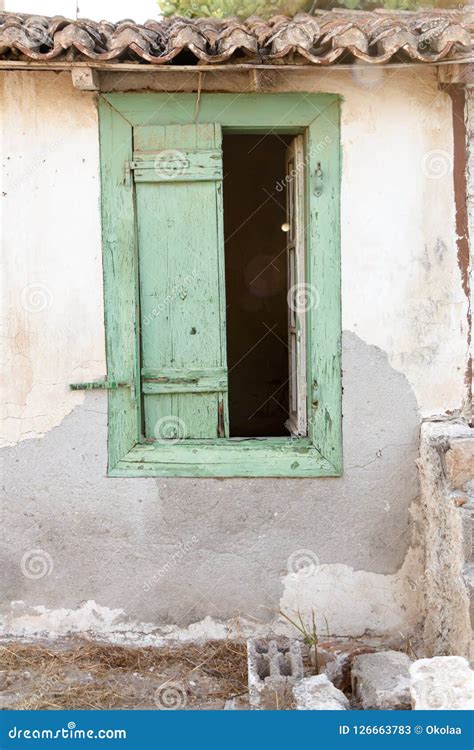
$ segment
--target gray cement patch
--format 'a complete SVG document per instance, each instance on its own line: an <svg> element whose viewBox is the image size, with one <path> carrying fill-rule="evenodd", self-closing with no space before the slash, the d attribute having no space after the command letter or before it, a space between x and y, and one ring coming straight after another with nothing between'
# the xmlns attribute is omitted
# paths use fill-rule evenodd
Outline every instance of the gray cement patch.
<svg viewBox="0 0 474 750"><path fill-rule="evenodd" d="M386 574L398 571L410 542L409 507L418 494L417 469L419 418L415 397L405 376L391 368L384 353L347 332L344 336L344 476L337 479L175 479L173 480L106 478L106 395L94 392L57 427L40 440L25 441L14 448L3 450L2 568L4 572L2 601L22 600L31 606L43 605L50 609L78 607L82 601L92 599L106 607L123 609L131 618L144 622L184 626L208 616L225 621L237 615L270 621L281 597L288 556L298 549L314 550L321 563L341 563L360 570ZM50 556L52 570L38 579L24 574L26 552L39 548Z"/></svg>

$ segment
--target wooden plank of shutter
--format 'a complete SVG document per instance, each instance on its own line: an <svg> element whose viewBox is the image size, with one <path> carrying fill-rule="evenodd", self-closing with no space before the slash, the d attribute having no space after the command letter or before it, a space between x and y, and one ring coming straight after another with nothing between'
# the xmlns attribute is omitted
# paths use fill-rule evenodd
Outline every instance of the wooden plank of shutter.
<svg viewBox="0 0 474 750"><path fill-rule="evenodd" d="M145 437L150 439L211 438L228 435L227 376L225 333L225 304L222 190L222 147L220 126L216 124L179 126L144 126L135 128L133 162L136 194L140 274L140 295L142 384Z"/></svg>
<svg viewBox="0 0 474 750"><path fill-rule="evenodd" d="M138 154L130 166L134 169L135 182L170 182L181 181L185 182L194 181L211 181L222 180L222 153L220 149L200 150L188 150L166 149L157 154L153 160L147 155Z"/></svg>
<svg viewBox="0 0 474 750"><path fill-rule="evenodd" d="M164 369L160 370L142 370L142 391L144 394L208 392L223 392L227 391L227 371L223 368L213 368L206 370L193 370L189 369L181 370Z"/></svg>

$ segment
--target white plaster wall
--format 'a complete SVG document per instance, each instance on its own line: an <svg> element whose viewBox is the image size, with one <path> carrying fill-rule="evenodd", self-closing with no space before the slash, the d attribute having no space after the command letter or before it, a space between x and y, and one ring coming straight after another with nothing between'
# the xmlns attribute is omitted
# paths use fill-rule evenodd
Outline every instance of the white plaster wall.
<svg viewBox="0 0 474 750"><path fill-rule="evenodd" d="M69 74L32 74L8 73L0 76L0 108L3 114L1 137L2 157L1 191L2 306L3 376L1 380L2 440L8 444L40 436L57 425L84 397L82 393L69 391L69 383L95 379L105 374L100 223L98 126L95 101L91 94L78 92L72 88Z"/></svg>
<svg viewBox="0 0 474 750"><path fill-rule="evenodd" d="M463 294L457 261L452 166L451 102L448 96L437 89L435 71L363 71L356 68L354 72L326 73L311 80L312 90L328 90L343 94L342 262L343 328L386 351L391 365L406 375L416 395L421 414L425 417L460 410L465 392L464 378L467 352L467 300ZM42 435L54 427L84 398L81 393L68 390L69 383L102 377L105 373L100 225L99 148L95 95L74 90L68 73L1 73L2 235L3 277L2 333L7 376L0 396L4 414L1 438L7 444ZM283 86L308 90L308 78L291 76Z"/></svg>
<svg viewBox="0 0 474 750"><path fill-rule="evenodd" d="M467 348L467 301L462 289L457 257L453 176L452 104L448 95L437 88L435 70L420 73L417 68L413 73L394 71L359 74L361 85L354 90L344 86L346 100L343 108L342 277L343 326L386 351L392 366L405 374L412 385L423 417L440 415L461 409L464 397ZM381 76L372 87L363 84L374 76Z"/></svg>
<svg viewBox="0 0 474 750"><path fill-rule="evenodd" d="M329 91L343 95L342 120L343 163L341 209L343 327L385 351L392 366L406 375L414 390L422 417L436 416L460 410L465 396L465 376L467 356L467 301L463 292L457 258L453 169L452 103L448 94L438 89L436 69L377 68L355 65L351 72L318 71L311 82L296 73L291 80L291 89Z"/></svg>

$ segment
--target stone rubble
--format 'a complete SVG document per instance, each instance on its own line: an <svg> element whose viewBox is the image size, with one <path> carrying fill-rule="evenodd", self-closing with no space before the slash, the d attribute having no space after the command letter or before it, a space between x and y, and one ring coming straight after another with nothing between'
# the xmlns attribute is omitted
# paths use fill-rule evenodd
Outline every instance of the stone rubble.
<svg viewBox="0 0 474 750"><path fill-rule="evenodd" d="M410 687L410 676L409 669L411 662L410 658L404 653L393 651L386 651L354 657L352 671L352 690L354 696L364 710L402 710L411 708Z"/></svg>
<svg viewBox="0 0 474 750"><path fill-rule="evenodd" d="M351 683L351 669L354 658L360 655L375 652L375 648L364 643L356 640L343 641L331 640L332 641L320 642L317 646L318 668L320 672L324 672L335 686L337 688L344 691L350 689ZM311 661L315 667L314 646L311 651Z"/></svg>
<svg viewBox="0 0 474 750"><path fill-rule="evenodd" d="M380 651L360 641L328 640L317 645L319 674L305 678L300 641L288 638L269 638L255 638L248 641L248 664L249 700L251 709L270 710L349 710L354 707L364 710L474 710L474 672L465 658L458 656L443 656L412 661L406 653L392 650ZM235 700L228 700L225 706L225 710L237 710ZM314 667L314 646L309 652ZM352 693L351 704L346 694L350 689Z"/></svg>
<svg viewBox="0 0 474 750"><path fill-rule="evenodd" d="M301 680L293 689L293 693L296 701L296 710L348 710L350 707L349 701L342 691L338 690L328 678L326 674L323 673L318 675Z"/></svg>
<svg viewBox="0 0 474 750"><path fill-rule="evenodd" d="M469 666L467 660L459 656L442 656L415 661L410 667L410 689L413 710L474 710L474 672Z"/></svg>

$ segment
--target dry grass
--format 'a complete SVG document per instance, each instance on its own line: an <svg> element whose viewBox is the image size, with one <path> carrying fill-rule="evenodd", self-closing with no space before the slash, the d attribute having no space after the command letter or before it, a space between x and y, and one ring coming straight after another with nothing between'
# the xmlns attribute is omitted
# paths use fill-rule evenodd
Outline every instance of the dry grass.
<svg viewBox="0 0 474 750"><path fill-rule="evenodd" d="M11 643L0 646L0 666L7 686L19 699L8 708L63 709L102 709L139 706L148 703L152 708L154 691L170 678L186 687L188 705L195 704L197 697L189 687L190 682L205 686L206 697L213 701L226 699L247 692L246 644L227 641L211 641L201 645L191 644L168 648L140 648L76 641L52 646Z"/></svg>

